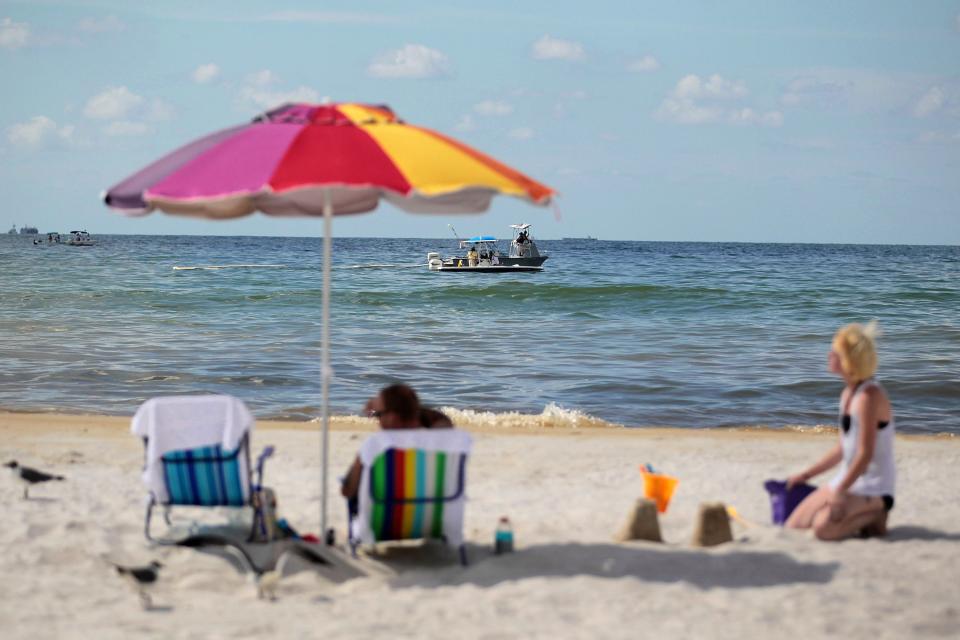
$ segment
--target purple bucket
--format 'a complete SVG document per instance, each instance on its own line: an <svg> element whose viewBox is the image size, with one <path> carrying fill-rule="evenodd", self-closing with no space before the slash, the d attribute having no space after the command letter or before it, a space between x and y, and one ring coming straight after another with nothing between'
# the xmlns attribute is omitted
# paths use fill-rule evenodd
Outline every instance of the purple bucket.
<svg viewBox="0 0 960 640"><path fill-rule="evenodd" d="M772 520L774 524L782 526L796 507L810 494L816 490L815 486L807 484L794 485L789 491L786 487L786 481L768 480L763 484L770 496L772 512Z"/></svg>

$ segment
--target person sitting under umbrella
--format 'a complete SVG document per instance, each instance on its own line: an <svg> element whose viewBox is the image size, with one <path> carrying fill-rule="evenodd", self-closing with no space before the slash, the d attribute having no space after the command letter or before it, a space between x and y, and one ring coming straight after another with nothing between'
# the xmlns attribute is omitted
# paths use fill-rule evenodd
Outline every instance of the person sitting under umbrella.
<svg viewBox="0 0 960 640"><path fill-rule="evenodd" d="M375 396L368 400L365 406L365 415L378 419L381 429L415 429L422 428L420 402L415 390L405 384L397 383L385 387ZM359 488L363 466L358 455L341 483L341 493L348 501L348 509L351 515L356 513Z"/></svg>

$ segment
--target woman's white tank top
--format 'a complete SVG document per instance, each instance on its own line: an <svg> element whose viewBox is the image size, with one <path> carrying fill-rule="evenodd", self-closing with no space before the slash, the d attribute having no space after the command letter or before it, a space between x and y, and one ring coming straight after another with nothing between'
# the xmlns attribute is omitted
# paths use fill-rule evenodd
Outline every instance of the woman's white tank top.
<svg viewBox="0 0 960 640"><path fill-rule="evenodd" d="M856 495L871 496L895 495L895 487L896 473L894 455L895 425L892 414L891 419L883 428L878 428L873 456L867 468L849 489L849 493ZM850 415L849 428L844 431L844 407L841 401L840 412L840 434L842 450L842 459L838 472L829 485L834 488L842 482L857 452L860 427L858 414L854 413ZM848 405L852 405L857 394L872 386L880 387L875 381L867 380L856 390Z"/></svg>

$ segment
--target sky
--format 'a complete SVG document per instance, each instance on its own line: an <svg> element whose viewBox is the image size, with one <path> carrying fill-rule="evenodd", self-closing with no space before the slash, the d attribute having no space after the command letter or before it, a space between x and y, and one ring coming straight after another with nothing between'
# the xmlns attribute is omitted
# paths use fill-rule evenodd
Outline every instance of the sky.
<svg viewBox="0 0 960 640"><path fill-rule="evenodd" d="M960 1L654 2L461 1L319 2L0 0L0 187L0 223L38 226L41 232L86 228L92 233L320 236L323 224L317 219L275 219L258 214L224 223L157 214L127 219L104 208L98 194L155 159L203 134L245 122L287 100L388 103L402 119L458 138L560 191L556 208L538 208L513 198L498 198L486 215L410 215L385 204L371 214L336 219L336 236L447 237L452 223L462 235L508 235L510 223L531 222L537 238L583 237L634 240L960 244Z"/></svg>

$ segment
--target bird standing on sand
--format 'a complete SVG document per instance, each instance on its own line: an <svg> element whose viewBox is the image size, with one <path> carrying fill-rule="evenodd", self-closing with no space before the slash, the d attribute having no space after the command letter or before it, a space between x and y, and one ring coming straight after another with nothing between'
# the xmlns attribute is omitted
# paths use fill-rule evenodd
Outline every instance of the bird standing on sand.
<svg viewBox="0 0 960 640"><path fill-rule="evenodd" d="M17 461L13 460L3 466L10 468L15 475L24 483L24 489L23 498L28 499L28 490L31 485L38 484L50 481L64 481L64 476L50 474L28 467L20 465Z"/></svg>
<svg viewBox="0 0 960 640"><path fill-rule="evenodd" d="M158 580L159 574L159 569L163 566L160 562L152 561L149 565L141 566L130 566L114 565L118 574L128 579L130 583L137 591L142 603L144 609L150 609L152 606L152 600L148 590L152 588Z"/></svg>

